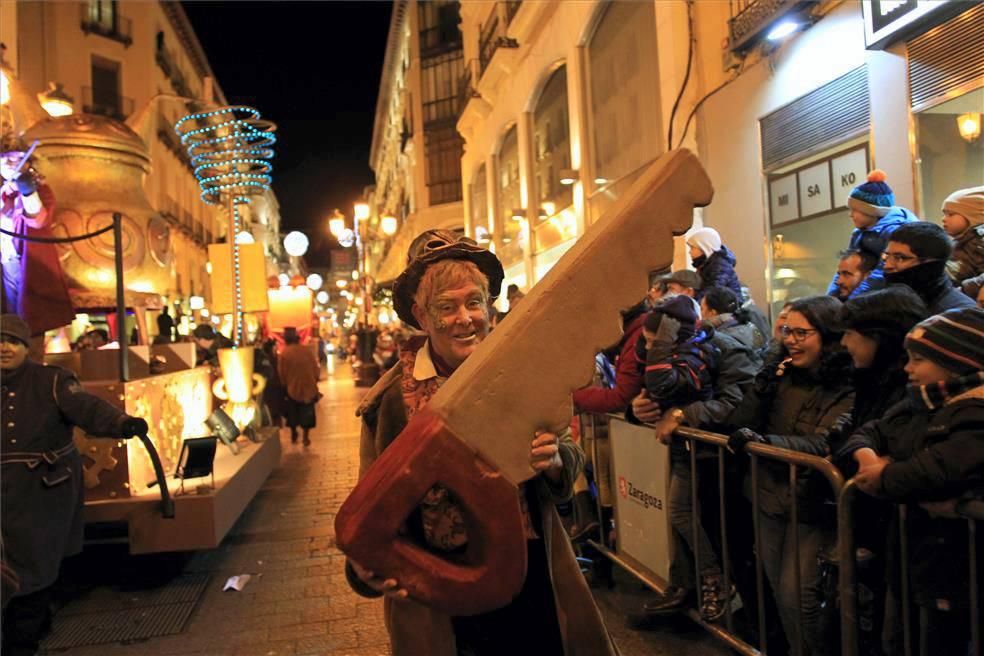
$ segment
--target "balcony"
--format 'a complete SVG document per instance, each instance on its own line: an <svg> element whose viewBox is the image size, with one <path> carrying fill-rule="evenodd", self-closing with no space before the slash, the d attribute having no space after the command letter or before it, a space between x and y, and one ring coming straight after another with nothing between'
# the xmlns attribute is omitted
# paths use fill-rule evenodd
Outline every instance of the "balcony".
<svg viewBox="0 0 984 656"><path fill-rule="evenodd" d="M481 97L477 90L478 66L478 60L472 59L466 65L463 74L459 79L458 86L456 109L456 113L459 118L464 111L468 103L471 99Z"/></svg>
<svg viewBox="0 0 984 656"><path fill-rule="evenodd" d="M809 0L729 0L730 13L729 26L729 49L734 52L741 52L746 51L758 44L766 31L774 25L776 21L791 13L799 11L815 3Z"/></svg>
<svg viewBox="0 0 984 656"><path fill-rule="evenodd" d="M166 77L170 78L178 69L177 65L173 56L169 49L162 45L159 45L156 50L155 55L155 61Z"/></svg>
<svg viewBox="0 0 984 656"><path fill-rule="evenodd" d="M83 113L105 116L123 122L134 112L134 99L116 95L100 93L98 98L94 98L92 87L83 87Z"/></svg>
<svg viewBox="0 0 984 656"><path fill-rule="evenodd" d="M81 8L81 18L80 27L85 34L96 34L119 42L128 48L132 43L132 19L122 17L114 10L110 12L108 16L103 16L93 11L93 7L87 3L82 3Z"/></svg>
<svg viewBox="0 0 984 656"><path fill-rule="evenodd" d="M511 24L514 17L521 7L522 5L522 0L508 0L504 2L505 8L505 12L507 25Z"/></svg>
<svg viewBox="0 0 984 656"><path fill-rule="evenodd" d="M495 10L480 30L479 49L479 64L480 74L484 74L496 52L501 48L515 49L520 46L516 40L507 36L506 31L507 22L504 13L499 10L501 5L497 4Z"/></svg>

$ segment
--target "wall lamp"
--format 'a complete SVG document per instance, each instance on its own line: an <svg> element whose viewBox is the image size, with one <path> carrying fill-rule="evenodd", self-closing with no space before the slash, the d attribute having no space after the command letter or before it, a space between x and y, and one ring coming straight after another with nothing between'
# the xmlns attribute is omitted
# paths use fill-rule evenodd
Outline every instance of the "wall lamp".
<svg viewBox="0 0 984 656"><path fill-rule="evenodd" d="M50 116L55 117L67 116L73 113L74 109L74 100L63 88L63 84L51 81L46 91L37 94L38 100L41 105Z"/></svg>
<svg viewBox="0 0 984 656"><path fill-rule="evenodd" d="M579 178L579 172L574 169L561 169L559 173L559 180L560 184L567 186L573 185Z"/></svg>
<svg viewBox="0 0 984 656"><path fill-rule="evenodd" d="M958 116L957 121L959 133L962 138L970 144L979 137L981 133L981 113L975 112L968 112Z"/></svg>
<svg viewBox="0 0 984 656"><path fill-rule="evenodd" d="M384 234L389 237L394 235L397 231L398 227L398 220L393 216L386 215L380 219L380 228Z"/></svg>
<svg viewBox="0 0 984 656"><path fill-rule="evenodd" d="M512 210L511 219L514 221L520 222L526 219L526 210L523 208L515 208Z"/></svg>

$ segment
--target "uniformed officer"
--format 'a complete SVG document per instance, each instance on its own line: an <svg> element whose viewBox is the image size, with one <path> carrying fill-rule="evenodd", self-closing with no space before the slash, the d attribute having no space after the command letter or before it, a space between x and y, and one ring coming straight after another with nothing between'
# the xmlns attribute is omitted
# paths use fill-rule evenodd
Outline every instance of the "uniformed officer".
<svg viewBox="0 0 984 656"><path fill-rule="evenodd" d="M84 391L76 376L66 369L40 364L27 359L31 330L18 315L4 314L0 316L0 446L3 559L16 575L20 585L3 613L2 653L6 654L33 654L52 623L49 599L62 559L81 551L83 532L83 512L84 494L81 457L73 442L73 427L77 425L93 436L121 439L146 434L148 426L143 419L130 416L109 403Z"/></svg>

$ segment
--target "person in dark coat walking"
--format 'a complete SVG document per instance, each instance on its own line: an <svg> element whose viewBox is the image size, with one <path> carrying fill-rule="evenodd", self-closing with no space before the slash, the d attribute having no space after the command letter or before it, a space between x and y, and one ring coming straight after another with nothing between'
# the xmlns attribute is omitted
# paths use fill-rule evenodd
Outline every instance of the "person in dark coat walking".
<svg viewBox="0 0 984 656"><path fill-rule="evenodd" d="M973 582L969 571L968 546L981 554L984 544L979 532L973 545L969 543L968 523L957 515L966 494L979 496L984 486L984 353L984 309L962 308L936 315L918 324L905 338L909 359L905 368L910 380L906 399L890 409L883 419L865 425L852 436L847 444L861 468L855 480L864 492L905 505L910 594L919 612L913 627L920 634L912 644L931 645L932 654L969 654L970 626L981 619L968 617L971 586L976 586L979 599L984 591L980 576ZM891 542L889 582L891 593L888 607L885 653L901 653L903 643L900 610L899 545L894 538ZM899 535L898 525L888 535Z"/></svg>
<svg viewBox="0 0 984 656"><path fill-rule="evenodd" d="M931 314L938 314L950 309L975 306L974 301L955 287L946 273L946 265L952 251L951 241L942 228L932 223L919 221L902 226L893 232L883 255L886 282L890 285L901 284L907 285L922 298Z"/></svg>
<svg viewBox="0 0 984 656"><path fill-rule="evenodd" d="M699 275L702 283L697 291L696 298L699 302L711 287L718 287L730 289L738 299L742 298L741 284L735 271L736 259L733 253L723 244L719 233L714 228L701 228L691 233L687 240L693 264Z"/></svg>
<svg viewBox="0 0 984 656"><path fill-rule="evenodd" d="M812 296L793 302L781 330L783 338L781 350L770 355L750 390L727 421L735 430L729 440L729 449L738 454L751 441L818 456L830 455L825 432L853 405L854 393L850 378L850 357L839 345L841 334L837 327L837 318L841 303L831 296ZM798 477L796 489L791 489L788 467L782 463L764 460L758 466L758 515L762 539L760 555L768 578L775 595L783 628L791 645L795 639L797 625L801 623L805 654L823 654L818 558L821 549L829 547L834 538L833 517L829 516L825 502L831 496L812 475ZM798 527L792 524L792 504L796 504ZM793 549L794 530L798 539L798 559Z"/></svg>
<svg viewBox="0 0 984 656"><path fill-rule="evenodd" d="M4 561L16 574L20 586L3 613L2 654L34 654L40 641L51 627L50 588L57 579L61 560L82 550L83 514L84 495L82 461L72 439L74 425L97 437L127 438L148 433L145 420L128 415L103 400L84 391L76 376L63 368L39 364L27 359L30 328L15 314L0 315L0 400L3 406L4 427L0 444L0 463L2 467L2 540Z"/></svg>
<svg viewBox="0 0 984 656"><path fill-rule="evenodd" d="M880 257L890 237L899 227L918 220L912 212L904 208L895 206L894 193L887 183L884 171L876 169L869 173L866 181L853 189L847 201L851 219L855 227L850 237L847 249L870 253ZM884 267L880 263L851 291L849 297L853 297L885 287ZM838 295L838 283L839 273L835 272L827 291L829 295Z"/></svg>
<svg viewBox="0 0 984 656"><path fill-rule="evenodd" d="M309 347L299 344L299 336L295 327L286 327L284 333L285 349L280 355L277 365L279 377L286 389L286 412L287 424L291 432L291 442L296 443L298 438L297 431L298 427L302 428L304 446L310 446L310 429L316 427L316 405L321 396L317 386L319 374L319 365L316 357Z"/></svg>

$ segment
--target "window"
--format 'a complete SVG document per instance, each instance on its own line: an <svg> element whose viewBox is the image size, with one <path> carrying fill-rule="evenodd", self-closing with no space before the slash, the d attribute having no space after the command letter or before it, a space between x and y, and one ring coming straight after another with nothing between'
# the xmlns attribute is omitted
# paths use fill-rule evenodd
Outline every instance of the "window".
<svg viewBox="0 0 984 656"><path fill-rule="evenodd" d="M488 230L489 223L488 218L488 202L487 193L486 170L485 164L482 164L477 170L472 178L470 186L470 213L472 228L476 236L480 236L478 230L480 227Z"/></svg>
<svg viewBox="0 0 984 656"><path fill-rule="evenodd" d="M93 26L100 28L105 33L111 33L117 28L117 4L116 0L89 0L88 5L88 17Z"/></svg>
<svg viewBox="0 0 984 656"><path fill-rule="evenodd" d="M425 131L425 141L427 168L427 182L430 206L462 200L460 167L464 143L454 127L442 128L444 129Z"/></svg>
<svg viewBox="0 0 984 656"><path fill-rule="evenodd" d="M570 168L570 144L567 93L566 67L561 67L550 76L544 87L534 112L533 125L535 149L534 168L537 182L536 186L538 214L536 249L540 250L575 236L574 232L569 235L565 222L557 217L563 213L575 217L568 209L573 203L573 186L559 184L561 170ZM572 223L576 234L576 218Z"/></svg>
<svg viewBox="0 0 984 656"><path fill-rule="evenodd" d="M519 241L522 230L522 222L513 218L514 213L522 208L520 190L519 157L518 139L516 126L512 125L504 136L499 155L498 178L498 202L500 218L502 224L501 229L503 249L502 259L504 263L513 261L507 257L506 253L522 256L522 249Z"/></svg>
<svg viewBox="0 0 984 656"><path fill-rule="evenodd" d="M433 0L418 3L418 14L421 57L425 58L437 53L462 48L462 37L459 27L460 20L459 13L459 2L446 0Z"/></svg>
<svg viewBox="0 0 984 656"><path fill-rule="evenodd" d="M590 91L592 152L597 186L607 186L604 193L592 198L592 216L598 216L606 203L611 203L633 180L632 174L659 155L663 147L660 132L655 10L652 2L618 2L608 4L588 47L589 87Z"/></svg>
<svg viewBox="0 0 984 656"><path fill-rule="evenodd" d="M123 105L120 88L120 67L119 63L93 55L91 62L91 79L92 85L84 95L86 96L84 103L86 112L120 119L123 114Z"/></svg>
<svg viewBox="0 0 984 656"><path fill-rule="evenodd" d="M463 57L460 50L422 60L421 69L422 96L425 125L445 121L457 121L456 105L458 92L458 85L464 71Z"/></svg>

